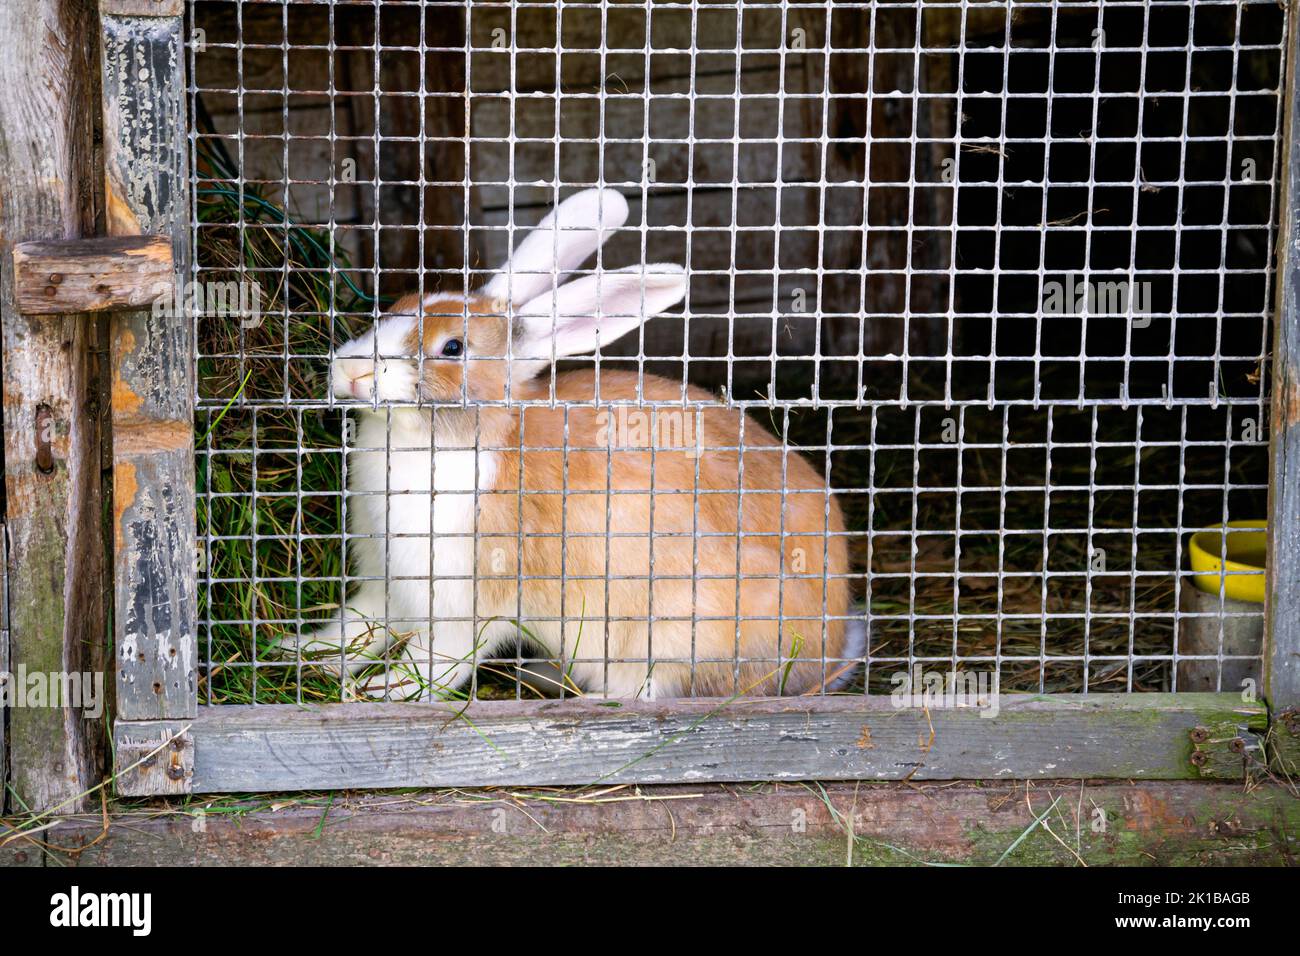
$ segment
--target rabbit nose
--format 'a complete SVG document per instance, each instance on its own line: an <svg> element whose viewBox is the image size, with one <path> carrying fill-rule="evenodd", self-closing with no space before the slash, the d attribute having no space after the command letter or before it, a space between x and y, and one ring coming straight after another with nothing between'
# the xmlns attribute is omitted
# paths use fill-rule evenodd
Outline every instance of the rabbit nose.
<svg viewBox="0 0 1300 956"><path fill-rule="evenodd" d="M344 361L335 365L333 378L335 394L340 397L365 399L370 399L375 376L373 368L369 368L369 363L354 366Z"/></svg>
<svg viewBox="0 0 1300 956"><path fill-rule="evenodd" d="M368 372L363 374L349 377L349 390L352 397L364 400L370 400L373 388L374 376L373 372Z"/></svg>

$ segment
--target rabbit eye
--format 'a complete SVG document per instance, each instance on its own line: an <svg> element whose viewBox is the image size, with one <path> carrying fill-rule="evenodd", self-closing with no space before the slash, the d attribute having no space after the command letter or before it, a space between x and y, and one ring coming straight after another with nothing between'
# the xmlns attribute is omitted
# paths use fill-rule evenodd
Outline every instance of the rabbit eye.
<svg viewBox="0 0 1300 956"><path fill-rule="evenodd" d="M444 357L458 357L462 355L464 350L464 344L462 340L458 339L449 339L442 347L440 354Z"/></svg>

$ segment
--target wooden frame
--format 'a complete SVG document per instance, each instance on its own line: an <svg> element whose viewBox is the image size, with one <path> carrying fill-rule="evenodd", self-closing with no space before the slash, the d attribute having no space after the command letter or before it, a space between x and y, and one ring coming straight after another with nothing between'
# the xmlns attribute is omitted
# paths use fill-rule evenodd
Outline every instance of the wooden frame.
<svg viewBox="0 0 1300 956"><path fill-rule="evenodd" d="M159 318L148 312L119 313L114 319L111 338L112 416L114 627L118 720L192 717L197 706L196 575L196 526L193 433L193 328L184 310ZM158 234L169 238L175 270L181 281L189 278L188 132L185 106L182 4L159 0L153 17L141 18L141 0L101 0L102 77L108 229L115 236Z"/></svg>
<svg viewBox="0 0 1300 956"><path fill-rule="evenodd" d="M111 320L111 556L117 710L113 730L119 792L133 794L369 787L521 785L806 779L933 780L992 777L1235 778L1266 759L1266 731L1282 735L1277 751L1293 753L1300 691L1300 557L1292 544L1300 503L1300 228L1300 90L1287 92L1288 139L1274 365L1270 583L1266 689L1273 713L1234 694L1003 696L994 720L975 709L895 708L889 698L644 701L478 702L468 705L197 706L192 326L188 316L115 311ZM112 273L113 257L150 251L148 276L188 276L190 263L183 12L178 0L100 0L105 180L102 203L105 263L92 269L66 246L33 244L15 251L1 239L0 303L5 319L6 470L12 627L22 641L0 640L0 669L23 664L68 670L92 663L103 632L99 421L81 411L98 394L95 310L137 307L148 300L129 284L78 282L79 295L39 285L43 271L72 255L91 277ZM45 56L40 73L0 66L0 155L14 196L28 189L38 202L0 205L0 236L69 241L95 231L96 195L84 195L94 124L66 122L70 112L50 91L64 89L76 108L94 112L91 58ZM7 725L17 792L31 810L71 804L99 778L95 739L71 709L15 713ZM0 14L0 27L41 55L46 43L65 42L92 23L88 0L11 0ZM58 150L12 135L32 101L57 119ZM22 304L64 316L27 316ZM0 780L4 772L4 723L0 723ZM48 36L32 26L49 22L59 28Z"/></svg>
<svg viewBox="0 0 1300 956"><path fill-rule="evenodd" d="M1249 762L1262 763L1260 735L1268 724L1265 709L1229 694L1087 695L1003 695L1000 714L988 720L979 709L897 708L890 697L747 700L484 702L463 705L381 703L299 707L287 705L203 707L192 721L119 722L114 732L124 793L256 791L424 786L563 785L824 779L929 780L996 777L1006 779L1072 777L1137 779L1240 778Z"/></svg>
<svg viewBox="0 0 1300 956"><path fill-rule="evenodd" d="M946 779L990 777L1236 778L1250 762L1262 763L1267 710L1234 694L1003 696L1000 716L985 720L977 709L895 709L889 698L755 701L473 703L464 705L197 706L194 690L193 513L189 395L193 394L186 323L176 323L148 346L175 363L167 394L155 390L152 416L129 421L114 402L115 436L126 429L142 438L130 454L115 446L115 476L124 487L176 491L169 514L133 536L123 489L114 500L117 636L126 652L118 656L120 711L114 734L121 792L134 794L361 787L515 785L798 779ZM130 133L146 113L176 138L154 137L153 143L185 140L179 16L151 18L147 34L112 10L136 13L140 0L112 0L103 5L105 111L116 136L108 142L110 195L129 186L131 159L144 144ZM185 156L168 151L135 166L149 170L155 192L141 192L109 207L132 211L121 231L170 233L183 276L188 256L184 210ZM1277 701L1294 702L1297 687L1288 649L1296 647L1300 574L1278 574L1295 556L1282 554L1286 536L1275 535L1271 616L1277 625L1269 680ZM1279 304L1277 410L1296 385L1297 273L1291 256ZM1284 488L1284 466L1300 439L1275 412L1274 517L1297 511L1296 484ZM152 640L130 611L161 599L178 627L169 641ZM162 69L146 84L128 82L120 67L142 43ZM114 361L124 388L147 384L116 333ZM152 566L166 569L159 581L132 580L145 541L153 542ZM1288 190L1288 236L1297 210L1295 143ZM119 326L139 342L151 329L139 316ZM172 196L170 209L151 208L150 195Z"/></svg>
<svg viewBox="0 0 1300 956"><path fill-rule="evenodd" d="M1267 710L1234 694L1001 696L1001 714L988 720L976 709L895 708L889 698L646 701L476 702L466 705L345 704L325 706L196 706L191 662L172 668L128 621L117 632L138 652L118 659L123 706L114 730L120 791L129 794L421 786L543 785L800 779L921 780L995 777L1240 778L1247 766L1262 763ZM155 18L147 40L138 36L138 23L113 16L114 0L104 6L105 103L110 129L130 129L111 117L136 118L151 109L162 127L184 134L178 17ZM175 550L157 554L175 621L192 622L192 576L185 564L192 541L192 499L187 523L179 492L192 486L189 442L178 431L189 410L176 404L155 416L177 428L174 446L131 461L158 463L148 476L157 488L170 481L179 494L172 517L151 530ZM128 578L138 559L139 540L122 542L123 510L115 505L119 541L115 551L119 616L148 595ZM118 81L117 58L131 44L150 43L155 61L169 64L147 86ZM150 222L128 223L125 231L159 231L173 235L178 263L186 262L183 215L148 208L141 195L128 204ZM142 163L166 196L184 194L184 158L167 154ZM125 134L110 143L110 169L126 173L132 151L142 145ZM1295 575L1274 582L1274 611L1299 604ZM171 648L193 654L193 632L180 629ZM158 346L179 358L186 328ZM178 376L168 385L188 399L193 383ZM1296 325L1295 302L1288 300L1285 327Z"/></svg>

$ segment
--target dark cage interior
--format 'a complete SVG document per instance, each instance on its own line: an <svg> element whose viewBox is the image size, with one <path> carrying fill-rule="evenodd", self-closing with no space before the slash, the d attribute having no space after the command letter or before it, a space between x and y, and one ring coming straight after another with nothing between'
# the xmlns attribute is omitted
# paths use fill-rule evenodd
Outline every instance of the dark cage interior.
<svg viewBox="0 0 1300 956"><path fill-rule="evenodd" d="M1003 690L1112 692L1177 689L1176 647L1190 531L1266 514L1269 344L1286 22L1277 2L625 4L278 3L194 0L189 55L197 280L255 279L265 295L257 322L199 313L198 465L203 703L346 700L339 678L275 654L269 643L336 612L347 586L343 552L345 416L326 388L331 354L403 293L471 288L556 201L592 184L619 189L632 207L628 225L603 248L604 262L681 262L691 274L686 305L602 351L602 365L641 368L724 395L825 473L847 514L854 590L869 623L867 665L851 689L889 691L893 674L918 662L998 672ZM510 660L483 664L470 694L529 697ZM1129 290L1119 309L1085 293L1111 282Z"/></svg>

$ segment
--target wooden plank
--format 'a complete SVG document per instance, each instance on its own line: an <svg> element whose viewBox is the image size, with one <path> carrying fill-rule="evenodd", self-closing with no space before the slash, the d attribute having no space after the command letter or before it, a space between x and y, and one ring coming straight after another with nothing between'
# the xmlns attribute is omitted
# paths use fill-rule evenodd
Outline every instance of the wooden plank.
<svg viewBox="0 0 1300 956"><path fill-rule="evenodd" d="M194 747L188 724L161 722L135 722L123 721L118 726L121 730L114 745L118 771L114 784L116 795L127 797L155 795L180 795L188 793L193 773Z"/></svg>
<svg viewBox="0 0 1300 956"><path fill-rule="evenodd" d="M15 835L15 830L4 823L0 823L0 868L23 867L42 867L46 855L38 841L43 839L44 834L38 834L31 837L20 837Z"/></svg>
<svg viewBox="0 0 1300 956"><path fill-rule="evenodd" d="M182 16L184 12L184 0L99 0L100 14L122 16L165 17L175 17Z"/></svg>
<svg viewBox="0 0 1300 956"><path fill-rule="evenodd" d="M1265 721L1263 705L1245 705L1233 694L1002 696L999 714L986 718L975 708L947 709L896 708L889 697L768 700L478 702L469 705L351 704L300 708L293 705L204 707L192 723L195 792L434 786L555 785L821 779L923 779L1080 777L1158 779L1243 775L1244 757L1239 753L1234 767L1221 758L1193 763L1193 732L1225 753L1232 747L1222 728L1232 726L1250 742ZM119 725L114 734L120 746L129 733L156 740L170 726Z"/></svg>
<svg viewBox="0 0 1300 956"><path fill-rule="evenodd" d="M219 812L206 812L201 800L176 809L158 807L113 813L106 834L98 817L69 820L43 835L52 846L49 863L88 866L303 865L767 865L994 864L1035 865L1222 865L1283 866L1292 862L1294 834L1300 825L1300 803L1281 785L1264 785L1244 794L1240 785L1179 782L1105 783L1049 782L1032 785L998 781L955 785L880 784L770 785L740 789L716 785L643 787L595 795L584 793L417 792L409 794L305 796L232 806L223 799ZM1053 806L1048 823L1069 849L1033 820Z"/></svg>
<svg viewBox="0 0 1300 956"><path fill-rule="evenodd" d="M19 308L29 314L45 315L117 310L151 305L172 287L174 271L170 238L149 236L131 236L65 240L40 240L16 244L13 251L16 301Z"/></svg>
<svg viewBox="0 0 1300 956"><path fill-rule="evenodd" d="M194 393L192 318L181 308L157 316L148 311L115 315L111 338L112 363L114 636L117 661L117 713L123 720L190 716L196 705L196 551L192 397ZM179 278L189 280L187 142L183 73L181 17L143 19L101 16L106 179L109 231L116 235L161 234L169 237Z"/></svg>
<svg viewBox="0 0 1300 956"><path fill-rule="evenodd" d="M1264 658L1264 691L1276 712L1300 707L1300 550L1294 546L1300 531L1300 140L1300 82L1296 82L1300 66L1293 57L1288 64L1289 81L1286 98L1284 143L1289 144L1283 159L1284 200L1278 245L1278 275L1272 365L1272 388L1269 502L1270 525L1265 620L1268 648ZM1300 16L1292 16L1290 24L1290 50L1300 41Z"/></svg>
<svg viewBox="0 0 1300 956"><path fill-rule="evenodd" d="M102 671L104 562L100 525L102 510L96 345L99 321L90 316L36 317L23 315L16 305L11 250L16 241L73 238L93 233L97 202L92 174L95 57L93 4L87 0L8 0L0 8L0 171L0 310L3 328L4 473L7 515L10 630L9 667L43 675ZM68 702L62 707L17 707L7 710L11 782L19 805L39 811L72 801L100 778L103 735Z"/></svg>

